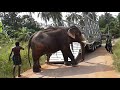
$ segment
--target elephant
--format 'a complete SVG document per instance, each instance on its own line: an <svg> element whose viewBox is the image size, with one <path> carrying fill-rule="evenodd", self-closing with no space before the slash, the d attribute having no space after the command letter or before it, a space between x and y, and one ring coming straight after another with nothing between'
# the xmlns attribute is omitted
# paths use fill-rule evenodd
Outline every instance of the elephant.
<svg viewBox="0 0 120 90"><path fill-rule="evenodd" d="M32 51L33 65L33 72L40 72L41 70L41 66L39 60L40 57L45 54L47 55L51 55L51 54L56 52L60 50L61 50L62 53L64 58L64 63L65 65L69 65L68 58L68 56L71 60L71 63L70 63L73 67L77 65L78 64L74 58L74 57L70 49L70 44L72 44L72 42L79 42L81 46L82 51L81 58L82 56L82 61L84 60L85 46L85 40L80 30L75 26L72 26L68 27L58 27L50 28L45 30L39 31L33 34L29 40L28 47L28 59L29 61L29 57L30 47Z"/></svg>
<svg viewBox="0 0 120 90"><path fill-rule="evenodd" d="M52 26L49 26L43 30L58 30L56 28L58 28L58 27L55 28L55 27ZM48 53L46 55L47 56L47 64L51 64L49 62L50 57L51 57L52 53ZM73 50L73 44L71 44L72 50ZM60 28L60 27L59 27Z"/></svg>

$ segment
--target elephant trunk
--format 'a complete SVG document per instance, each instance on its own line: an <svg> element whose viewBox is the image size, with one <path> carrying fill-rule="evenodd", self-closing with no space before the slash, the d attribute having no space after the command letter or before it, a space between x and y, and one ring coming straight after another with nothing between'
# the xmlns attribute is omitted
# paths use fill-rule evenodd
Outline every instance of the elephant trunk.
<svg viewBox="0 0 120 90"><path fill-rule="evenodd" d="M81 51L81 56L82 60L80 61L83 61L85 56L85 47L87 43L87 39L85 38L84 34L81 34L79 41L80 39L79 43L80 42L81 49L82 53Z"/></svg>
<svg viewBox="0 0 120 90"><path fill-rule="evenodd" d="M85 44L84 43L80 43L81 45L81 52L82 50L81 56L83 62L85 55Z"/></svg>

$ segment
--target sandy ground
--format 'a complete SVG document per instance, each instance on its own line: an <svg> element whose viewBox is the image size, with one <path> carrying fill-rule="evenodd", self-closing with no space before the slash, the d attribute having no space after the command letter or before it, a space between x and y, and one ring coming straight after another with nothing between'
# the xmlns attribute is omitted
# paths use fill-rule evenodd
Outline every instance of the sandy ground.
<svg viewBox="0 0 120 90"><path fill-rule="evenodd" d="M119 73L115 71L113 66L112 64L113 62L111 54L106 51L104 47L105 46L101 46L103 47L97 48L97 50L91 53L87 54L84 62L79 63L77 67L67 66L66 66L63 64L54 64L48 65L46 64L42 65L42 72L38 73L34 73L33 74L32 69L31 69L21 74L23 76L20 78L120 78L120 73Z"/></svg>

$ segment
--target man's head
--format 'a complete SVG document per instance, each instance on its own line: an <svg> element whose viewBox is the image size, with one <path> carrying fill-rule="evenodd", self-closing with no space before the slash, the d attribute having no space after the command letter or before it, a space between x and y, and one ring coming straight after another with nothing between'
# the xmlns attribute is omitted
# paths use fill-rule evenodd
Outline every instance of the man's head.
<svg viewBox="0 0 120 90"><path fill-rule="evenodd" d="M15 45L18 46L19 46L19 42L16 42Z"/></svg>

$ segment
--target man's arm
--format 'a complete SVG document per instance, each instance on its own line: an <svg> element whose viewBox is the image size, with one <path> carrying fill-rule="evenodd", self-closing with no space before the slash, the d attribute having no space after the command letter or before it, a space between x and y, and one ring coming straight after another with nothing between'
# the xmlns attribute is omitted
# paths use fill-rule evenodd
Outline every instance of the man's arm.
<svg viewBox="0 0 120 90"><path fill-rule="evenodd" d="M20 49L24 50L23 46L22 48L21 46Z"/></svg>

